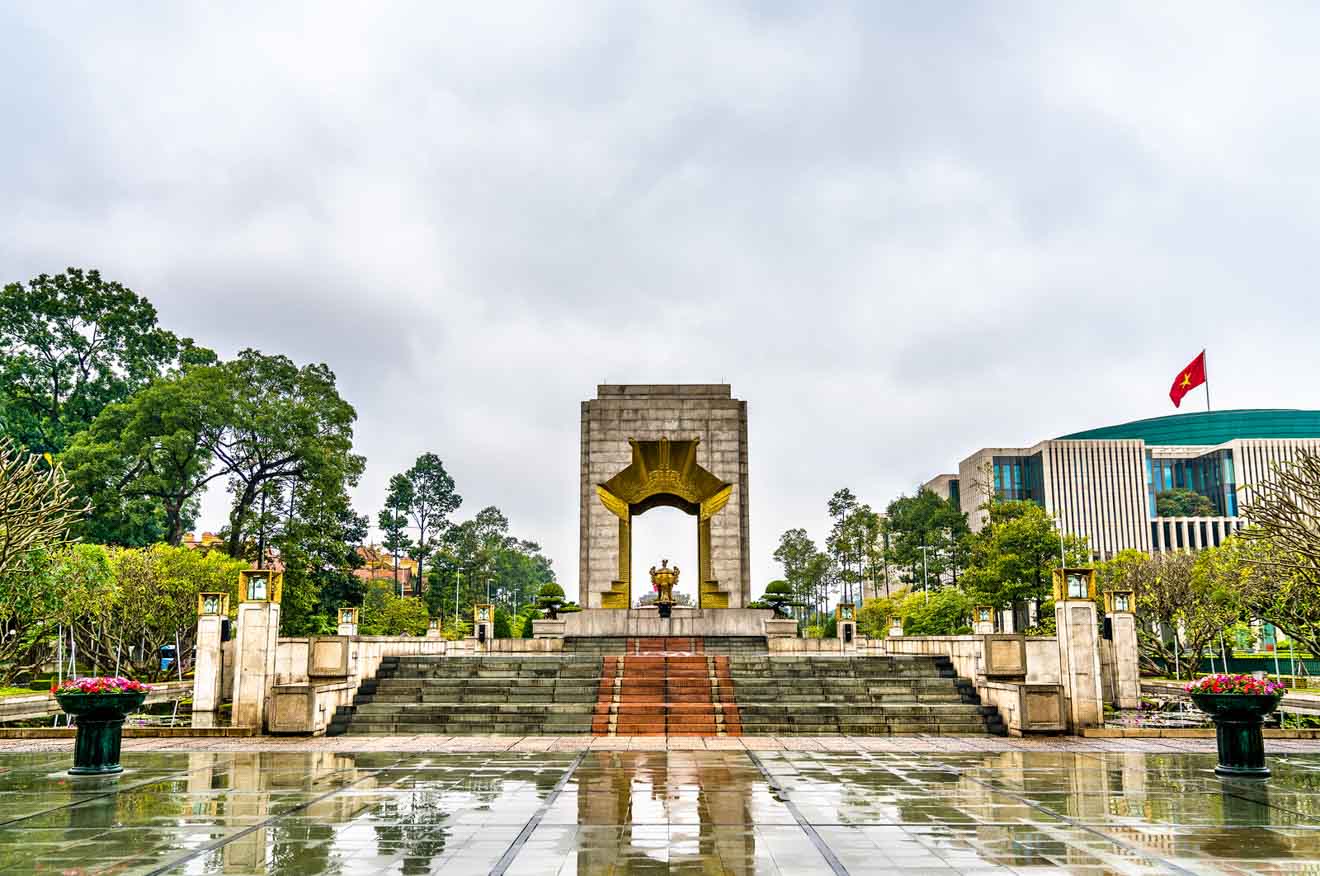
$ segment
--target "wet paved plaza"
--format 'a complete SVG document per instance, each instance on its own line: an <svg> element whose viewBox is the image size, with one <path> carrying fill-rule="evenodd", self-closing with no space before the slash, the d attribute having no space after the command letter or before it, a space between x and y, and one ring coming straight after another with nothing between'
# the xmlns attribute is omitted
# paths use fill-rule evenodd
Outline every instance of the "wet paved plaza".
<svg viewBox="0 0 1320 876"><path fill-rule="evenodd" d="M1063 745L969 751L723 749L647 750L580 748L576 750L346 751L308 745L260 750L128 750L118 779L71 779L67 745L56 750L0 751L0 873L402 874L849 873L1320 873L1320 753L1296 750L1269 758L1276 776L1266 784L1222 780L1213 775L1214 755L1198 751L1071 749Z"/></svg>

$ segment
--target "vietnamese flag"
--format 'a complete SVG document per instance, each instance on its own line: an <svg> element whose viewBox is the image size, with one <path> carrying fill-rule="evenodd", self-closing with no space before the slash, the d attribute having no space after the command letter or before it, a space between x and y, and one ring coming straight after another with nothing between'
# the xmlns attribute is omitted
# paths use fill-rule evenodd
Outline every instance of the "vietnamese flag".
<svg viewBox="0 0 1320 876"><path fill-rule="evenodd" d="M1206 382L1205 357L1204 349L1187 367L1180 372L1174 380L1170 392L1170 397L1175 407L1179 407L1183 397L1195 387L1200 386Z"/></svg>

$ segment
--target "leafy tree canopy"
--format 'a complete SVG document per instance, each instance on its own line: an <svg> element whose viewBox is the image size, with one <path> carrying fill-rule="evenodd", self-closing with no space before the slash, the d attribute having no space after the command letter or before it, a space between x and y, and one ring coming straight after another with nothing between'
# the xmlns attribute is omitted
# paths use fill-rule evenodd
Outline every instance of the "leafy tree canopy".
<svg viewBox="0 0 1320 876"><path fill-rule="evenodd" d="M1006 608L1018 601L1044 601L1050 594L1053 569L1060 565L1062 547L1069 565L1090 565L1091 556L1085 539L1067 533L1061 538L1054 521L1041 506L1029 500L997 501L991 502L987 524L969 540L970 556L962 582L964 588L977 603Z"/></svg>
<svg viewBox="0 0 1320 876"><path fill-rule="evenodd" d="M61 453L75 434L86 428L107 404L124 400L179 359L205 358L206 351L194 350L191 340L181 340L158 326L154 306L117 282L103 280L98 272L71 268L54 276L42 274L27 283L11 283L0 290L0 400L4 402L0 420L0 432L14 439L19 445L37 453Z"/></svg>

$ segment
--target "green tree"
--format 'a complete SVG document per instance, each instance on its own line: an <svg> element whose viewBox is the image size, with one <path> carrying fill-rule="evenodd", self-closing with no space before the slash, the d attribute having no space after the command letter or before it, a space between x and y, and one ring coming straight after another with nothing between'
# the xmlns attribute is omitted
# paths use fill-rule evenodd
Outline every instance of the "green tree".
<svg viewBox="0 0 1320 876"><path fill-rule="evenodd" d="M362 472L363 459L351 453L354 410L337 392L334 375L326 365L310 365L299 368L285 356L269 356L247 349L234 360L218 366L224 378L221 417L224 426L208 435L208 446L225 469L234 498L228 524L228 553L241 557L261 523L254 513L267 485L281 485L286 490L313 488L330 495L341 491ZM264 562L263 544L256 543L254 553L258 563Z"/></svg>
<svg viewBox="0 0 1320 876"><path fill-rule="evenodd" d="M55 645L66 624L74 622L103 627L111 604L110 592L113 579L105 549L98 545L69 545L48 553L39 549L28 558L26 573L20 579L0 577L0 686L10 685L19 677L33 673L50 663L55 655Z"/></svg>
<svg viewBox="0 0 1320 876"><path fill-rule="evenodd" d="M988 520L980 532L969 540L970 558L961 582L963 587L977 603L1005 609L1018 602L1035 601L1038 611L1050 594L1052 585L1052 570L1060 565L1061 541L1069 565L1090 565L1090 554L1085 539L1069 534L1061 538L1053 519L1035 502L1025 500L995 501L990 503Z"/></svg>
<svg viewBox="0 0 1320 876"><path fill-rule="evenodd" d="M1320 599L1316 598L1317 588L1298 568L1295 560L1280 559L1275 543L1259 536L1258 530L1249 527L1241 536L1229 539L1214 551L1216 571L1226 588L1231 588L1242 607L1244 617L1260 618L1278 628L1300 647L1313 654L1320 654Z"/></svg>
<svg viewBox="0 0 1320 876"><path fill-rule="evenodd" d="M1316 509L1320 508L1320 453L1300 449L1292 461L1274 466L1272 477L1249 487L1249 500L1241 513L1254 524L1242 533L1243 539L1257 543L1259 548L1246 554L1250 568L1251 600L1257 613L1284 631L1299 643L1306 643L1313 654L1320 655L1320 599L1315 598L1320 589L1320 527Z"/></svg>
<svg viewBox="0 0 1320 876"><path fill-rule="evenodd" d="M423 601L416 597L391 598L386 604L383 624L385 630L384 635L395 635L422 636L426 634L429 623L429 614Z"/></svg>
<svg viewBox="0 0 1320 876"><path fill-rule="evenodd" d="M40 275L26 284L13 282L0 290L0 398L5 402L0 417L0 432L32 452L58 454L64 450L72 436L86 428L107 404L123 400L161 373L167 365L191 350L191 341L180 342L173 334L158 327L155 307L119 283L103 280L98 272L70 268L60 275Z"/></svg>
<svg viewBox="0 0 1320 876"><path fill-rule="evenodd" d="M126 545L146 545L162 539L177 546L196 518L200 497L211 482L227 474L216 463L205 439L223 426L214 400L221 391L215 368L199 368L157 380L124 401L107 405L86 430L75 436L62 458L72 483L91 503L91 514L79 528L80 534L93 541Z"/></svg>
<svg viewBox="0 0 1320 876"><path fill-rule="evenodd" d="M901 608L908 594L907 590L899 590L888 596L866 599L857 612L857 628L859 633L870 638L887 638L893 618L901 617Z"/></svg>
<svg viewBox="0 0 1320 876"><path fill-rule="evenodd" d="M399 557L412 546L412 541L407 532L408 518L406 513L409 501L408 494L410 487L404 475L396 475L391 478L384 508L378 513L377 524L383 534L382 546L392 555L394 562L394 583L396 595L403 595L399 578Z"/></svg>
<svg viewBox="0 0 1320 876"><path fill-rule="evenodd" d="M818 617L823 615L829 597L830 581L830 558L819 550L804 528L797 528L784 531L773 556L784 570L784 578L790 585L795 599L799 605L799 624L806 622L809 616Z"/></svg>
<svg viewBox="0 0 1320 876"><path fill-rule="evenodd" d="M508 639L514 637L512 629L510 614L503 607L497 606L494 611L493 632L494 639Z"/></svg>
<svg viewBox="0 0 1320 876"><path fill-rule="evenodd" d="M1175 488L1159 493L1156 497L1156 512L1158 517L1177 517L1214 516L1218 513L1211 499L1192 490L1183 488Z"/></svg>
<svg viewBox="0 0 1320 876"><path fill-rule="evenodd" d="M1216 642L1221 633L1242 618L1242 606L1237 590L1236 570L1230 570L1224 561L1226 556L1221 549L1211 548L1196 554L1181 552L1162 553L1149 557L1126 554L1099 566L1098 576L1108 589L1129 589L1135 592L1138 641L1143 664L1151 672L1173 672L1190 677L1195 673L1205 650Z"/></svg>
<svg viewBox="0 0 1320 876"><path fill-rule="evenodd" d="M359 549L368 535L368 519L353 510L346 491L330 494L322 493L314 482L303 482L291 496L292 512L282 528L278 547L285 570L284 598L281 613L281 630L284 635L333 634L338 610L343 605L361 605L365 585L353 572L363 564Z"/></svg>
<svg viewBox="0 0 1320 876"><path fill-rule="evenodd" d="M456 491L454 480L448 473L439 457L433 453L425 453L418 457L413 466L402 475L402 480L398 485L398 497L406 507L418 532L411 554L418 562L419 579L425 580L426 562L435 547L435 535L444 533L450 527L449 516L461 506L462 498ZM395 494L394 483L392 479L391 496Z"/></svg>
<svg viewBox="0 0 1320 876"><path fill-rule="evenodd" d="M947 578L955 587L968 560L967 542L970 536L966 515L950 501L927 489L922 489L914 496L901 496L890 503L886 510L886 529L889 539L889 561L904 571L900 576L907 583L917 588L936 585Z"/></svg>
<svg viewBox="0 0 1320 876"><path fill-rule="evenodd" d="M972 632L968 622L972 608L971 600L961 590L951 587L945 587L935 591L909 594L901 606L904 634L910 636L960 635Z"/></svg>
<svg viewBox="0 0 1320 876"><path fill-rule="evenodd" d="M515 635L524 639L534 639L534 621L542 618L541 612L533 607L529 606L520 613L518 617L520 625Z"/></svg>

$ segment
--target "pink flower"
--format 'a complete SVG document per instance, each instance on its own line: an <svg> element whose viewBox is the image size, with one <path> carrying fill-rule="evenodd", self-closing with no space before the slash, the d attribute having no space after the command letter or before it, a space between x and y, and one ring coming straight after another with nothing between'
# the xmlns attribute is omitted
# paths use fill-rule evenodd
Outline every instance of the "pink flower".
<svg viewBox="0 0 1320 876"><path fill-rule="evenodd" d="M1270 696L1282 693L1286 687L1280 683L1266 679L1258 679L1250 675L1240 674L1235 675L1215 674L1200 679L1185 686L1185 690L1191 693L1239 694L1247 695Z"/></svg>
<svg viewBox="0 0 1320 876"><path fill-rule="evenodd" d="M149 692L151 687L134 680L123 677L79 677L64 680L61 684L51 686L51 693L75 693L89 694L112 693L130 693Z"/></svg>

